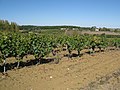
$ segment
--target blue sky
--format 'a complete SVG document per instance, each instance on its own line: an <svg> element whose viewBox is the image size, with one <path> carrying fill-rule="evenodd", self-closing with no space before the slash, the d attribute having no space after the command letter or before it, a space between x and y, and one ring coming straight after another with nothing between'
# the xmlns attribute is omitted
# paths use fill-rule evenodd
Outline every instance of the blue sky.
<svg viewBox="0 0 120 90"><path fill-rule="evenodd" d="M69 25L86 26L90 26L105 27L120 28L120 0L0 0L0 19L3 19L15 22L19 24L20 25L27 24L32 25L30 24L37 25Z"/></svg>

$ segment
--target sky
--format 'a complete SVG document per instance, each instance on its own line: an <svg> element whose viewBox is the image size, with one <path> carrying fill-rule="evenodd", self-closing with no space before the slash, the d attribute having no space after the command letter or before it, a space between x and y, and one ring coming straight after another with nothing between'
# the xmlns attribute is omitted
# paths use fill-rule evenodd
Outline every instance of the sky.
<svg viewBox="0 0 120 90"><path fill-rule="evenodd" d="M93 26L102 27L116 28L120 28L120 0L0 0L0 19L2 20L6 20L10 21L15 22L19 25L41 25L39 26L46 25L74 25L84 27L89 27Z"/></svg>

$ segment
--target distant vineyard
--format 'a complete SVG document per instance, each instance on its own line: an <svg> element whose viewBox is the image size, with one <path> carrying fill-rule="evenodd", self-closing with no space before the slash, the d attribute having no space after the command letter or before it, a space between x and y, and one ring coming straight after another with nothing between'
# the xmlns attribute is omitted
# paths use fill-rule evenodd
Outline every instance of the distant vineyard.
<svg viewBox="0 0 120 90"><path fill-rule="evenodd" d="M120 40L119 38L107 39L105 35L101 36L89 35L57 35L47 35L49 34L43 35L39 34L31 33L24 34L19 32L0 32L0 60L4 65L4 74L6 70L5 68L6 62L6 58L11 57L15 57L18 63L16 67L20 67L19 62L22 61L23 57L29 54L34 56L37 61L38 59L38 64L40 63L41 59L48 55L48 54L52 53L54 57L56 54L57 56L57 49L59 49L59 53L64 47L69 53L68 58L71 58L72 51L75 50L76 50L79 57L81 56L81 50L86 49L88 49L90 53L94 53L96 47L97 48L100 50L98 51L105 50L105 48L109 46L113 47L120 48Z"/></svg>

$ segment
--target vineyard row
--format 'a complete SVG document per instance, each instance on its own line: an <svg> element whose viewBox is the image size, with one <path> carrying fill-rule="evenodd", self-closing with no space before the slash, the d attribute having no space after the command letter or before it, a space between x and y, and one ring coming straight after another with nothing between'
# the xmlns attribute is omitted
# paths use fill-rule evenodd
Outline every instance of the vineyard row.
<svg viewBox="0 0 120 90"><path fill-rule="evenodd" d="M85 49L89 49L90 51L90 53L94 53L95 49L95 48L99 48L100 51L105 49L107 47L113 47L120 48L120 40L119 38L107 39L105 35L104 36L88 35L70 35L72 36L66 35L59 36L53 35L44 35L32 33L27 34L23 34L18 32L0 32L0 60L4 65L4 74L6 70L5 66L6 64L6 58L11 57L15 57L18 63L17 67L19 67L19 63L23 58L25 56L29 54L34 56L37 61L38 59L39 63L38 61L39 64L41 59L51 53L53 54L53 56L57 55L56 49L60 49L59 51L63 49L65 47L66 49L69 53L68 57L70 58L71 57L71 53L74 49L75 50L78 52L78 56L81 56L81 50Z"/></svg>

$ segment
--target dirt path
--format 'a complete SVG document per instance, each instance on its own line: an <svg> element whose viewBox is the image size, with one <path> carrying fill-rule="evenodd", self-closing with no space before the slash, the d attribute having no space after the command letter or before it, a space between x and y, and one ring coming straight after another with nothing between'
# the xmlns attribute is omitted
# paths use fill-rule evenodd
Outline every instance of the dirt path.
<svg viewBox="0 0 120 90"><path fill-rule="evenodd" d="M110 75L114 72L120 69L120 51L109 51L107 52L96 53L94 56L87 55L89 54L84 55L80 58L73 58L73 60L69 60L65 57L61 60L59 64L46 64L37 66L25 67L21 69L8 71L9 77L4 78L1 74L0 77L0 90L94 90L88 87L93 81L94 83L101 80L101 77L105 77ZM101 88L98 90L110 90L112 89ZM113 77L109 78L113 83L116 82L114 79L110 79ZM120 79L119 78L119 74L117 78L116 80ZM99 84L95 84L93 85L97 85ZM119 83L118 87L120 85ZM105 80L104 81L105 83Z"/></svg>

